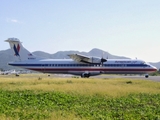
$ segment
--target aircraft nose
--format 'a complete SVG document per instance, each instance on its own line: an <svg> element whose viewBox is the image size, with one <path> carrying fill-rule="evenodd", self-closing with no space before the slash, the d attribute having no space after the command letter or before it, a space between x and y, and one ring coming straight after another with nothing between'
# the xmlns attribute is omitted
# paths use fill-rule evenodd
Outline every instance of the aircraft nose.
<svg viewBox="0 0 160 120"><path fill-rule="evenodd" d="M158 69L157 68L153 66L154 71L158 71Z"/></svg>

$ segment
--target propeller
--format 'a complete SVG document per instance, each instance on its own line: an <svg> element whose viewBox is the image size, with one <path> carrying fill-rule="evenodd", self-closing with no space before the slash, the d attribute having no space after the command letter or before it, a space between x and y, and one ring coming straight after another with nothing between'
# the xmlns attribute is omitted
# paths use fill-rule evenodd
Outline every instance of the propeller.
<svg viewBox="0 0 160 120"><path fill-rule="evenodd" d="M107 61L108 60L102 57L101 59L101 63L103 67L103 63Z"/></svg>
<svg viewBox="0 0 160 120"><path fill-rule="evenodd" d="M103 58L104 52L103 52L101 60L101 64L103 67L103 63L107 61L107 59Z"/></svg>

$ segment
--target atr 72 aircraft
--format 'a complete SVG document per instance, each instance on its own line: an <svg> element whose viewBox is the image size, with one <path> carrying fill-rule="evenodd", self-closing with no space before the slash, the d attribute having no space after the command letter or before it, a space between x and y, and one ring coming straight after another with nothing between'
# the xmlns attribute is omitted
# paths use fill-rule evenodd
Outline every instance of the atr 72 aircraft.
<svg viewBox="0 0 160 120"><path fill-rule="evenodd" d="M105 59L103 58L86 56L78 54L73 54L67 55L72 59L46 59L40 58L34 55L23 47L19 39L15 38L8 38L8 39L4 41L9 42L11 48L13 52L13 54L16 59L14 62L9 62L8 64L12 66L15 66L23 68L40 72L45 73L65 74L68 74L79 75L82 77L88 77L96 75L105 74L145 74L146 79L147 78L149 73L151 73L157 71L157 68L141 60L135 59Z"/></svg>

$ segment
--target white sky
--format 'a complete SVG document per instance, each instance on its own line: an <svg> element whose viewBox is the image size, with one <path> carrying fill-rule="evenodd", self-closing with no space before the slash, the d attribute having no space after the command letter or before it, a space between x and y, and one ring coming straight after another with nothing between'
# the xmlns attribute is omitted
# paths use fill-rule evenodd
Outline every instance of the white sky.
<svg viewBox="0 0 160 120"><path fill-rule="evenodd" d="M72 50L85 51L87 52L94 48L98 48L108 52L115 55L124 56L134 58L142 59L148 62L156 62L160 61L160 0L0 0L0 50L5 50L9 48L8 44L3 41L10 37L15 37L20 39L25 47L32 52L37 50L44 51L50 53L54 53L58 51Z"/></svg>

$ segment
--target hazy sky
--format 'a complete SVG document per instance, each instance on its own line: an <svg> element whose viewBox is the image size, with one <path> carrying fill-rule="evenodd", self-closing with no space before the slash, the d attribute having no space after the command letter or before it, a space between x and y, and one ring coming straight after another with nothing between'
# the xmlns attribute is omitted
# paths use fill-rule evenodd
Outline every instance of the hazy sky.
<svg viewBox="0 0 160 120"><path fill-rule="evenodd" d="M115 55L124 56L132 58L136 57L144 60L148 62L156 62L160 61L160 0L0 0L0 50L5 50L9 48L8 43L5 43L4 40L10 37L15 37L20 39L25 47L32 52L40 50L50 53L54 53L58 51L73 50L84 51L88 52L93 48L98 48L108 52Z"/></svg>

